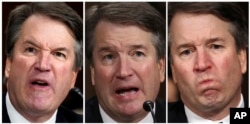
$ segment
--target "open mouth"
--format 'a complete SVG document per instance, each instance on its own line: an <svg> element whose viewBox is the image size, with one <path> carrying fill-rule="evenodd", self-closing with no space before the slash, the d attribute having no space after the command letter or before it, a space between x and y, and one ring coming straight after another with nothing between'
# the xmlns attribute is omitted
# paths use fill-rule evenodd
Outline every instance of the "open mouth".
<svg viewBox="0 0 250 124"><path fill-rule="evenodd" d="M134 94L138 92L139 88L122 88L124 89L120 89L116 90L116 94L120 95L121 96L130 95Z"/></svg>
<svg viewBox="0 0 250 124"><path fill-rule="evenodd" d="M41 86L48 86L50 85L46 82L40 81L36 81L32 82L32 85Z"/></svg>

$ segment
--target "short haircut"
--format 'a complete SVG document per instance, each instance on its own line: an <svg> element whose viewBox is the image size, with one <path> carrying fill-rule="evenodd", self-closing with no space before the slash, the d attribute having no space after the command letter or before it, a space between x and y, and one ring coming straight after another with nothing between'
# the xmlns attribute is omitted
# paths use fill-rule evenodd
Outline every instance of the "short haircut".
<svg viewBox="0 0 250 124"><path fill-rule="evenodd" d="M237 51L241 50L242 49L246 49L247 46L248 48L248 22L244 12L239 4L240 3L232 2L170 2L168 8L168 13L169 11L168 18L168 25L170 26L172 20L174 16L178 13L199 14L211 14L226 22L227 22L231 25L230 30L230 32L234 38L236 46ZM171 30L169 30L169 46L171 46Z"/></svg>
<svg viewBox="0 0 250 124"><path fill-rule="evenodd" d="M157 54L157 59L159 60L161 58L165 58L165 54L166 32L166 25L165 20L159 12L153 7L148 3L138 2L122 2L118 3L105 3L103 4L99 3L98 5L94 5L87 10L86 13L86 55L87 57L91 62L92 65L92 57L95 41L95 37L94 35L95 29L97 25L100 21L105 21L110 22L115 24L126 25L134 25L144 30L152 33L153 35L152 42L156 50Z"/></svg>

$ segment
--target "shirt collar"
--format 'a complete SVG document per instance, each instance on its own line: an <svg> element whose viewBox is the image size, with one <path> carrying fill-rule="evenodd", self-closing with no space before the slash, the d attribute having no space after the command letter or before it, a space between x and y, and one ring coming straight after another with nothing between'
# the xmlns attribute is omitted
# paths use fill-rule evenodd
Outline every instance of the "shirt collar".
<svg viewBox="0 0 250 124"><path fill-rule="evenodd" d="M6 104L7 112L9 116L11 124L12 123L32 123L29 121L25 118L15 109L10 100L9 97L8 92L6 95ZM52 116L51 118L44 122L42 123L55 123L56 121L56 119L57 109Z"/></svg>
<svg viewBox="0 0 250 124"><path fill-rule="evenodd" d="M110 117L103 109L100 105L99 103L100 112L102 119L104 123L119 123L117 122ZM151 114L150 115L150 111L140 122L137 123L153 123L153 118ZM155 111L155 107L153 109L154 113ZM155 106L155 104L153 105Z"/></svg>
<svg viewBox="0 0 250 124"><path fill-rule="evenodd" d="M224 124L229 124L230 122L229 115L228 115L222 119L217 121L214 121L206 119L198 115L193 112L185 105L184 107L185 109L185 113L187 116L188 122L191 123L203 123L201 124L206 123L212 124L210 123L215 123L219 124L221 122ZM243 108L244 106L243 97L241 93L241 96L240 101L237 107L238 108Z"/></svg>

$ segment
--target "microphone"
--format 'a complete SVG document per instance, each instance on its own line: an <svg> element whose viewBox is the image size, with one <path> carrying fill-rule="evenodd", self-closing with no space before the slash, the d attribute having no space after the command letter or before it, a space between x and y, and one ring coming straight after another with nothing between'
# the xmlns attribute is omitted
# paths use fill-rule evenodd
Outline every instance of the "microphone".
<svg viewBox="0 0 250 124"><path fill-rule="evenodd" d="M154 105L152 101L148 100L144 102L143 105L144 110L148 112L150 111L153 118L154 124L156 121L155 115L153 111Z"/></svg>
<svg viewBox="0 0 250 124"><path fill-rule="evenodd" d="M82 94L80 89L76 87L72 88L72 90L80 96L82 97L80 98L83 98L83 94Z"/></svg>

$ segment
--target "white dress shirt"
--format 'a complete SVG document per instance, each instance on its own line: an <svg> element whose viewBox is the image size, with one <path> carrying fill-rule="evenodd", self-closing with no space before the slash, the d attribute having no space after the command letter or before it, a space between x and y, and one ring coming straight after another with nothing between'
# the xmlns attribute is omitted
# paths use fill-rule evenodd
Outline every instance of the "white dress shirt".
<svg viewBox="0 0 250 124"><path fill-rule="evenodd" d="M228 115L222 119L217 121L214 121L206 119L198 115L193 112L186 106L184 106L186 115L187 115L188 122L190 123L194 123L207 124L218 124L222 123L225 124L229 124L230 122L230 120L229 115ZM240 101L237 107L238 108L243 108L244 106L243 97L241 93L241 96Z"/></svg>
<svg viewBox="0 0 250 124"><path fill-rule="evenodd" d="M8 92L6 95L6 106L7 110L10 120L11 123L32 123L29 121L25 118L15 109L10 100L9 97ZM44 122L42 123L55 123L56 121L56 119L57 109L52 116L51 118Z"/></svg>
<svg viewBox="0 0 250 124"><path fill-rule="evenodd" d="M106 123L119 123L117 122L110 117L103 109L100 105L99 103L99 106L100 112L103 122ZM146 116L139 122L137 123L153 123L153 118L150 112L146 115L148 116ZM155 107L153 109L154 113L155 111ZM153 105L155 106L155 104Z"/></svg>

